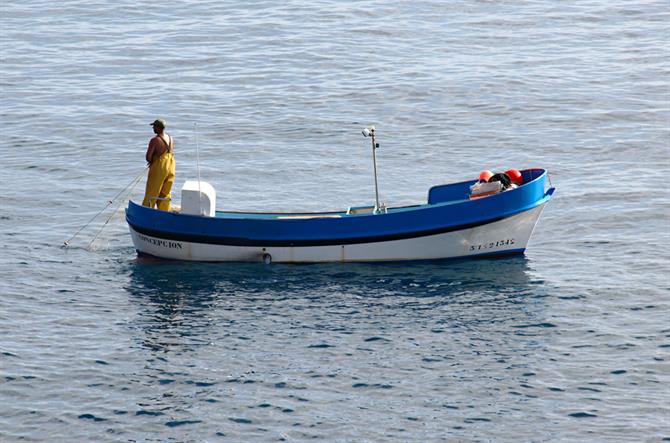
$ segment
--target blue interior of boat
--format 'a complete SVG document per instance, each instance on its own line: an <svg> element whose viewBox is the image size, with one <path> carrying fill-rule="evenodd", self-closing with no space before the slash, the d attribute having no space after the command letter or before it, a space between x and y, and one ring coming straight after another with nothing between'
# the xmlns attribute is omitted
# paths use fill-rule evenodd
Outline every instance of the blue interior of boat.
<svg viewBox="0 0 670 443"><path fill-rule="evenodd" d="M386 209L387 213L407 211L438 204L451 204L469 200L471 186L477 182L477 180L470 180L462 182L439 185L431 187L428 193L427 203L423 204L398 207L390 207ZM374 215L371 211L364 213L349 213L349 211L320 212L316 213L278 213L244 212L216 211L216 217L220 218L247 219L291 219L357 217L368 215ZM529 183L543 174L545 170L539 169L529 169L522 171L521 170L524 184ZM364 207L356 207L352 209L359 209Z"/></svg>
<svg viewBox="0 0 670 443"><path fill-rule="evenodd" d="M429 191L427 200L429 205L444 203L451 201L469 200L470 188L477 180L471 180L471 181L433 186Z"/></svg>
<svg viewBox="0 0 670 443"><path fill-rule="evenodd" d="M460 201L469 199L470 191L470 187L478 181L476 180L434 186L430 189L428 195L428 204L431 205L435 204ZM529 169L521 171L524 185L530 182L539 177L544 173L544 169Z"/></svg>
<svg viewBox="0 0 670 443"><path fill-rule="evenodd" d="M257 219L286 219L329 218L352 217L369 216L376 215L371 212L363 214L350 214L346 211L298 213L287 213L283 212L279 213L241 212L216 211L216 218L223 218L248 219L250 218ZM400 212L409 210L413 210L421 207L430 206L427 204L415 205L390 208L386 208L386 213Z"/></svg>

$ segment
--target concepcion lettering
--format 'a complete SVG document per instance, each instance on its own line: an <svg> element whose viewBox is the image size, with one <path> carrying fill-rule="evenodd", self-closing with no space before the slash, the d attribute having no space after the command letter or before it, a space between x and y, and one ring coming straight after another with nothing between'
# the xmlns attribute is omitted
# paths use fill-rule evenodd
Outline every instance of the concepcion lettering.
<svg viewBox="0 0 670 443"><path fill-rule="evenodd" d="M148 237L142 234L138 234L139 238L145 242L158 246L173 249L182 249L182 244L179 242L172 241Z"/></svg>

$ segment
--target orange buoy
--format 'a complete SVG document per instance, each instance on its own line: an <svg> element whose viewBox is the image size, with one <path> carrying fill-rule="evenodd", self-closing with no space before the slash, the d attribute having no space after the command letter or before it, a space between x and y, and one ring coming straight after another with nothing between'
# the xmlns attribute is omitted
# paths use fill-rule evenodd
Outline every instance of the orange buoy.
<svg viewBox="0 0 670 443"><path fill-rule="evenodd" d="M493 173L489 170L485 170L481 172L479 176L479 181L482 182L488 182L488 181L493 175Z"/></svg>
<svg viewBox="0 0 670 443"><path fill-rule="evenodd" d="M520 171L516 169L512 169L505 171L505 172L514 184L520 185L523 183L523 179L522 175Z"/></svg>

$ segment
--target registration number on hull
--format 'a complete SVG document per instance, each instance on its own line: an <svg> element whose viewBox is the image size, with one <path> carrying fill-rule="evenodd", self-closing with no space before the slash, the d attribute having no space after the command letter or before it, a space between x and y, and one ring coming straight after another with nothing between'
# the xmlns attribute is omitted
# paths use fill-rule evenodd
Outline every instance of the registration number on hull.
<svg viewBox="0 0 670 443"><path fill-rule="evenodd" d="M514 238L500 240L493 242L493 241L485 243L481 243L469 246L469 252L473 252L482 251L490 249L494 249L500 247L514 245L515 243Z"/></svg>

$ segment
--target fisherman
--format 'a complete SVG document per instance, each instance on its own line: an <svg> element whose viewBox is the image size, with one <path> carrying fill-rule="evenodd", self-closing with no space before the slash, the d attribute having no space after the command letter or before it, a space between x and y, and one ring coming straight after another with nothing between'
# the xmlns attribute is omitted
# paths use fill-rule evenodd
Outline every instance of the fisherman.
<svg viewBox="0 0 670 443"><path fill-rule="evenodd" d="M176 165L173 154L174 148L174 139L164 131L167 125L166 120L158 118L151 125L156 136L150 140L145 157L149 165L149 171L146 186L145 196L142 205L152 208L156 206L161 210L170 211L171 189L174 181Z"/></svg>

